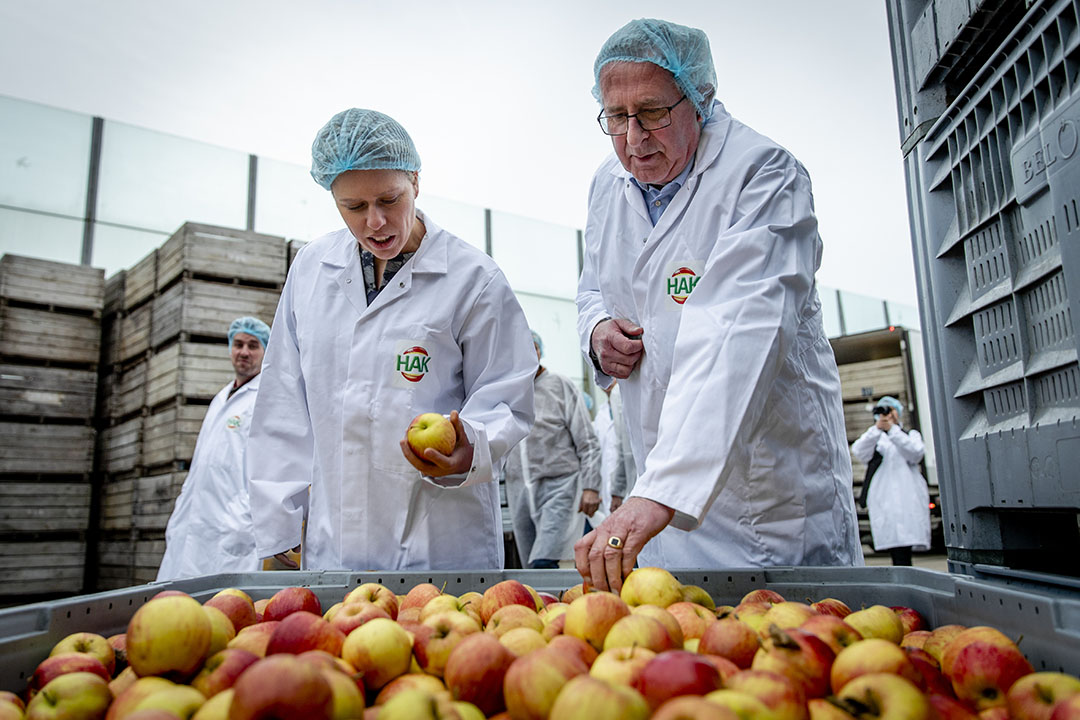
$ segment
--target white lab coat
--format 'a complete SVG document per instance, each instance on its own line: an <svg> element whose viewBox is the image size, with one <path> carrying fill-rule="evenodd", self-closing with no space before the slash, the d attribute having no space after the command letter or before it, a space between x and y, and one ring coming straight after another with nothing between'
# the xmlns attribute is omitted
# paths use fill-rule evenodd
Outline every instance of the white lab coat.
<svg viewBox="0 0 1080 720"><path fill-rule="evenodd" d="M859 565L863 562L853 498L837 368L823 326L814 277L822 256L809 179L801 165L785 150L732 118L717 102L704 128L691 172L656 225L651 225L641 192L613 154L599 167L591 184L585 258L578 293L580 347L587 356L592 329L606 317L626 317L643 327L644 353L630 378L619 381L638 477L631 495L652 499L676 510L671 525L645 546L638 562L672 568L801 565ZM596 370L596 381L605 387L612 379Z"/></svg>
<svg viewBox="0 0 1080 720"><path fill-rule="evenodd" d="M593 427L600 445L600 469L601 487L599 492L600 496L600 506L589 521L594 527L604 520L610 512L611 494L611 486L618 458L618 445L615 426L612 415L610 401L606 401L599 407L593 420Z"/></svg>
<svg viewBox="0 0 1080 720"><path fill-rule="evenodd" d="M927 484L917 466L924 456L924 444L920 433L913 429L907 432L894 424L886 434L875 425L871 427L851 445L851 453L864 464L870 461L875 449L882 455L882 461L872 478L866 499L874 547L878 551L899 547L911 547L916 551L927 551L930 547L929 494Z"/></svg>
<svg viewBox="0 0 1080 720"><path fill-rule="evenodd" d="M166 548L156 580L163 581L220 573L243 573L258 571L262 565L256 552L244 467L252 414L260 384L260 375L241 386L230 398L229 393L234 383L230 382L215 397L208 408L199 433L190 468L166 527Z"/></svg>
<svg viewBox="0 0 1080 720"><path fill-rule="evenodd" d="M303 247L290 269L277 311L263 367L263 383L253 422L249 470L258 553L265 558L301 542L301 521L308 512L301 562L306 569L486 569L503 567L503 542L498 486L490 480L508 450L527 434L533 415L533 376L538 365L526 319L503 274L491 259L420 215L428 230L419 249L368 307L357 242L346 228L324 236ZM473 467L467 475L435 480L422 477L403 457L399 445L413 417L424 412L448 413L458 409L474 448Z"/></svg>

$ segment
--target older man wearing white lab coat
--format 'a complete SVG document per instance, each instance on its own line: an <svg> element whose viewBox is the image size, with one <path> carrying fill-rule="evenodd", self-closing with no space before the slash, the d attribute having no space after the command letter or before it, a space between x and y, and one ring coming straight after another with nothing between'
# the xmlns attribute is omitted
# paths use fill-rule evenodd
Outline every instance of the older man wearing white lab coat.
<svg viewBox="0 0 1080 720"><path fill-rule="evenodd" d="M215 397L208 408L201 427L190 468L166 528L166 549L156 579L162 581L219 573L255 572L262 567L256 551L244 467L252 414L260 383L260 374L265 348L270 332L270 327L256 318L244 317L235 320L230 326L228 335L230 354L235 376Z"/></svg>
<svg viewBox="0 0 1080 720"><path fill-rule="evenodd" d="M597 170L590 189L585 255L578 295L580 346L593 360L598 385L618 377L639 477L627 502L575 548L578 570L598 588L618 587L635 562L672 568L801 565L851 565L862 564L836 364L824 330L814 277L822 255L809 178L803 167L783 148L734 119L715 98L715 73L704 32L660 21L634 21L612 36L597 59L595 93L602 105L600 127L611 136L616 151Z"/></svg>

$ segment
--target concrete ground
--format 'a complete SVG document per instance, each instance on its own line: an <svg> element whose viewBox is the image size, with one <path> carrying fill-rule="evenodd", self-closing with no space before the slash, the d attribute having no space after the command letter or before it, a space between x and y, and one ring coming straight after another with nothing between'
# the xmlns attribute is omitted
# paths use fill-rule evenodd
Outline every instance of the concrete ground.
<svg viewBox="0 0 1080 720"><path fill-rule="evenodd" d="M948 572L947 556L942 553L925 552L927 553L913 553L913 566L944 572ZM891 557L887 552L875 553L871 547L863 546L866 566L886 566L891 565Z"/></svg>

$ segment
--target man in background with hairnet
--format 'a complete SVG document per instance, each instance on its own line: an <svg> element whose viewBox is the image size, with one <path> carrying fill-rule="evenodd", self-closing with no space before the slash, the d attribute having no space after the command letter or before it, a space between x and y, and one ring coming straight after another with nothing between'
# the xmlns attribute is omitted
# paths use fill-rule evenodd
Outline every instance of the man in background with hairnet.
<svg viewBox="0 0 1080 720"><path fill-rule="evenodd" d="M158 581L229 572L252 572L261 569L262 563L255 550L247 482L244 470L251 416L258 390L264 352L270 333L270 326L255 317L239 317L228 327L228 339L234 378L216 395L208 408L199 434L190 468L166 528L166 549L157 577Z"/></svg>
<svg viewBox="0 0 1080 720"><path fill-rule="evenodd" d="M583 535L584 521L578 512L591 517L600 505L600 448L581 392L568 378L552 372L540 364L534 378L535 421L529 435L507 454L506 486L516 545L523 566L530 568L557 568L559 561L573 560L573 543ZM538 361L543 357L543 340L534 330L532 335Z"/></svg>
<svg viewBox="0 0 1080 720"><path fill-rule="evenodd" d="M615 150L596 172L591 183L584 264L577 297L581 348L592 361L599 386L618 378L639 478L622 506L574 547L578 569L597 589L618 588L636 562L673 568L799 565L857 565L862 563L836 364L823 328L814 277L822 253L808 173L788 151L734 119L716 99L716 76L707 37L702 31L659 20L636 20L609 37L594 63L594 95L602 106L597 120Z"/></svg>

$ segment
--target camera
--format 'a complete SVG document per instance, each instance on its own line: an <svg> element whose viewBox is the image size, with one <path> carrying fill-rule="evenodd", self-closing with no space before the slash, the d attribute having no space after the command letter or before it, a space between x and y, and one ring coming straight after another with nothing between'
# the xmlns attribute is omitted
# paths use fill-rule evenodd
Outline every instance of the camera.
<svg viewBox="0 0 1080 720"><path fill-rule="evenodd" d="M892 407L879 406L875 406L872 410L872 415L876 418L880 416L884 416L889 414L892 410Z"/></svg>

